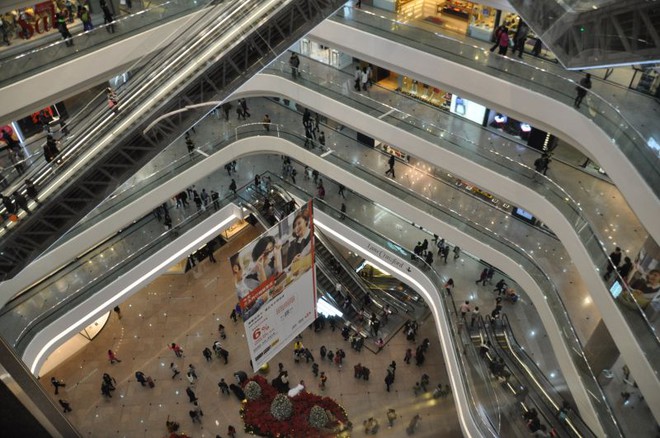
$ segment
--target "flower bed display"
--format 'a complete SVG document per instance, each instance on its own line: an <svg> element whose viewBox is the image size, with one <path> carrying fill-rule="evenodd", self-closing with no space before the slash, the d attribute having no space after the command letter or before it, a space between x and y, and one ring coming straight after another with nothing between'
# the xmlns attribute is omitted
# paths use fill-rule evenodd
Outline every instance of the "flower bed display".
<svg viewBox="0 0 660 438"><path fill-rule="evenodd" d="M276 419L271 412L271 407L278 394L277 390L261 376L256 375L246 381L244 387L251 382L256 382L261 388L261 398L245 401L240 412L245 424L245 432L266 437L298 437L323 438L333 436L341 432L349 422L345 411L337 402L332 399L303 391L294 397L288 398L293 406L293 410L290 417L286 420L282 421ZM321 412L325 412L328 420L324 427L318 428L313 425L320 426L318 419L322 417Z"/></svg>

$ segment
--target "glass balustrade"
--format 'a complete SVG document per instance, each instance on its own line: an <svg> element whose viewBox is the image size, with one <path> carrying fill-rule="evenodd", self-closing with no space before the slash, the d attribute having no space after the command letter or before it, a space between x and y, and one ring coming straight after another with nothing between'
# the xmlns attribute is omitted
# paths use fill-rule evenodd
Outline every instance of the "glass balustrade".
<svg viewBox="0 0 660 438"><path fill-rule="evenodd" d="M382 178L379 174L357 163L350 157L345 158L340 156L338 148L327 154L328 150L316 148L316 154L322 154L324 159L361 177L388 193L393 193L398 198L441 220L491 246L519 263L534 279L545 293L547 302L553 313L558 324L566 329L561 331L576 368L581 374L582 379L587 388L594 394L600 394L597 398L597 411L605 418L611 417L610 411L583 353L582 347L573 329L570 320L557 291L542 269L538 266L531 255L514 243L505 240L486 227L472 222L469 217L460 214L450 206L443 205L399 185L393 181ZM171 168L166 168L132 188L123 196L134 197L147 192L148 188L176 173L173 169L185 166L190 160L186 157L184 162L173 162ZM220 150L237 139L265 134L259 122L238 127L233 138L204 146L204 152L209 155ZM286 131L279 126L272 130L272 135L279 136L299 145L304 145L304 139L298 134ZM492 213L499 220L508 213L494 209ZM353 139L346 137L343 141L355 144ZM458 198L467 194L458 192ZM455 203L460 203L461 199L456 199ZM611 430L616 430L615 422Z"/></svg>
<svg viewBox="0 0 660 438"><path fill-rule="evenodd" d="M5 85L54 67L69 60L119 41L155 26L204 8L212 2L206 1L191 1L171 0L154 5L134 14L118 18L111 24L99 25L92 30L83 32L74 36L67 41L61 40L54 42L50 41L41 46L17 55L0 59L0 86Z"/></svg>
<svg viewBox="0 0 660 438"><path fill-rule="evenodd" d="M175 211L175 207L169 208L169 213L173 220L173 227L169 229L151 213L134 222L85 254L78 257L57 272L5 306L0 313L0 333L21 353L37 333L63 314L75 307L103 288L132 269L139 263L166 246L184 232L199 224L210 216L215 210L210 202L207 208L197 211L191 206L187 210ZM218 209L230 204L234 198L233 194L218 200Z"/></svg>
<svg viewBox="0 0 660 438"><path fill-rule="evenodd" d="M509 410L504 408L508 403L500 399L501 395L495 394L490 387L490 372L482 368L482 361L477 355L468 331L460 327L465 323L460 318L453 299L445 294L439 294L443 304L443 313L451 324L456 352L463 365L462 370L468 371L464 376L464 381L470 382L467 389L473 401L478 401L479 410L487 413L486 417L489 425L498 431L498 435L503 436L514 432L506 429L508 425L515 428L515 418L511 418ZM364 220L358 221L353 218L347 217L341 220L344 224L385 248L392 248L392 243L396 244L396 253L405 259L416 260L417 264L423 267L425 273L430 277L440 291L445 281L434 269L404 247L408 242L400 242L401 235L414 235L420 230L409 222L386 209L373 203L359 194L353 192L352 196L359 198L359 205L369 205L372 210L370 215L381 218L380 222L384 224L379 226L374 223L365 224ZM309 195L297 186L273 176L274 180L286 190L305 200ZM315 207L334 217L340 217L341 213L334 208L315 198ZM615 436L620 436L616 424L609 421L614 427ZM585 430L589 432L586 436L594 436L585 425ZM429 238L433 237L431 233L427 233ZM388 220L382 220L385 215ZM397 192L395 196L401 196ZM569 430L575 432L574 428Z"/></svg>
<svg viewBox="0 0 660 438"><path fill-rule="evenodd" d="M553 181L514 159L501 154L488 147L469 140L460 135L438 127L432 123L403 112L363 94L351 92L346 82L353 80L350 74L334 71L332 77L319 75L303 70L303 75L296 80L297 83L379 119L387 122L432 143L465 157L534 190L555 206L572 226L589 254L594 266L604 268L609 262L606 250L585 216L579 203L575 202L568 193ZM624 294L628 298L625 302L618 300L615 303L635 334L649 361L654 366L660 366L660 358L658 347L659 340L657 334L642 308L636 301L632 293L628 289ZM288 77L289 68L284 59L280 59L279 63L274 63L263 72ZM320 65L309 60L311 67ZM611 283L603 280L608 290ZM343 76L345 80L337 80L336 76ZM627 288L623 280L618 278L619 282ZM326 71L332 68L323 66Z"/></svg>
<svg viewBox="0 0 660 438"><path fill-rule="evenodd" d="M371 12L345 8L336 13L332 19L345 24L455 62L534 91L554 99L572 108L576 93L576 82L541 68L535 67L518 60L493 54L484 49L447 36L418 28L410 23L404 23ZM635 167L656 195L660 196L660 156L619 110L604 97L588 89L586 100L588 104L575 110L594 122L611 140Z"/></svg>
<svg viewBox="0 0 660 438"><path fill-rule="evenodd" d="M205 15L187 29L185 37L178 38L162 52L145 57L140 62L145 63L148 59L148 65L142 73L129 83L119 96L119 112L112 114L104 104L92 111L88 111L86 117L81 117L76 125L69 124L68 129L76 134L74 138L66 143L54 162L34 165L29 174L22 177L31 179L39 189L42 200L72 181L78 173L74 171L85 163L91 167L108 149L121 126L121 132L129 132L144 119L136 116L135 112L140 110L144 118L151 109L172 97L172 91L163 94L162 88L167 81L180 74L180 69L191 63L195 66L186 70L186 76L180 78L176 85L183 85L186 79L192 77L208 66L198 61L200 55L222 40L222 47L217 50L227 52L237 43L241 41L254 30L252 26L245 25L244 21L257 15L261 19L279 11L286 1L270 1L267 5L251 2L247 7L240 4L229 3L225 6L211 9L211 13ZM7 223L5 229L0 229L0 237L16 228L20 222ZM21 185L15 185L11 191L19 189ZM4 207L0 207L0 214L5 213Z"/></svg>

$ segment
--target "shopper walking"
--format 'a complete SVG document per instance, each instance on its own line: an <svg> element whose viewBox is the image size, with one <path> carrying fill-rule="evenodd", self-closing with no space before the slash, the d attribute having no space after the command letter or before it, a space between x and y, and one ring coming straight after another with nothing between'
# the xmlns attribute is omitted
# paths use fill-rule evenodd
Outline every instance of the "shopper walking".
<svg viewBox="0 0 660 438"><path fill-rule="evenodd" d="M354 87L355 91L360 91L361 79L361 73L359 65L357 65L354 74Z"/></svg>
<svg viewBox="0 0 660 438"><path fill-rule="evenodd" d="M118 363L122 362L110 348L107 353L110 364Z"/></svg>
<svg viewBox="0 0 660 438"><path fill-rule="evenodd" d="M394 381L394 375L388 372L384 380L386 385L386 388L387 392L390 392L390 388Z"/></svg>
<svg viewBox="0 0 660 438"><path fill-rule="evenodd" d="M503 33L508 35L508 28L504 25L500 25L496 30L494 36L494 45L490 48L490 52L494 52L495 49L499 47L500 39L500 37Z"/></svg>
<svg viewBox="0 0 660 438"><path fill-rule="evenodd" d="M233 192L234 195L238 194L237 193L237 185L234 179L232 179L230 184L229 186L229 190Z"/></svg>
<svg viewBox="0 0 660 438"><path fill-rule="evenodd" d="M59 399L58 401L61 406L62 406L64 414L72 411L72 409L69 402L63 399Z"/></svg>
<svg viewBox="0 0 660 438"><path fill-rule="evenodd" d="M270 130L271 120L268 114L266 114L263 119L262 122L264 128L268 133Z"/></svg>
<svg viewBox="0 0 660 438"><path fill-rule="evenodd" d="M385 173L386 176L391 175L391 176L394 180L395 177L395 173L394 170L395 160L394 155L390 155L390 157L388 160L388 164L389 168Z"/></svg>
<svg viewBox="0 0 660 438"><path fill-rule="evenodd" d="M409 365L412 357L412 350L411 348L407 348L404 358L404 362Z"/></svg>
<svg viewBox="0 0 660 438"><path fill-rule="evenodd" d="M481 273L479 279L476 280L475 283L476 284L482 283L482 286L485 286L488 278L488 268L484 268Z"/></svg>
<svg viewBox="0 0 660 438"><path fill-rule="evenodd" d="M189 385L186 389L186 394L188 395L190 404L191 403L193 403L198 400L197 399L196 395L193 390Z"/></svg>
<svg viewBox="0 0 660 438"><path fill-rule="evenodd" d="M395 409L390 408L389 410L388 408L387 414L388 424L389 424L388 428L392 428L397 417L397 415Z"/></svg>
<svg viewBox="0 0 660 438"><path fill-rule="evenodd" d="M592 85L591 78L591 74L587 73L584 78L581 79L576 89L577 94L575 98L574 105L576 108L580 108L580 106L584 98L587 94L587 90L591 89Z"/></svg>
<svg viewBox="0 0 660 438"><path fill-rule="evenodd" d="M480 313L479 308L478 306L475 306L471 313L471 318L470 327L473 328L476 320L478 319Z"/></svg>
<svg viewBox="0 0 660 438"><path fill-rule="evenodd" d="M298 79L296 78L300 76L299 70L300 60L298 56L295 52L292 52L292 53L289 59L289 64L291 68L291 71L293 79Z"/></svg>
<svg viewBox="0 0 660 438"><path fill-rule="evenodd" d="M179 372L177 365L175 363L171 363L170 366L170 368L172 372L173 373L172 378L173 379L178 375L180 374L180 370Z"/></svg>
<svg viewBox="0 0 660 438"><path fill-rule="evenodd" d="M244 98L240 98L237 103L239 104L243 111L243 114L248 118L252 117L251 116L251 115L248 108L246 99Z"/></svg>
<svg viewBox="0 0 660 438"><path fill-rule="evenodd" d="M177 344L173 342L170 346L169 349L173 351L176 356L176 357L180 358L183 357L183 349Z"/></svg>
<svg viewBox="0 0 660 438"><path fill-rule="evenodd" d="M59 390L59 387L64 387L67 385L54 377L51 377L51 384L54 386L55 390L55 395L57 395Z"/></svg>

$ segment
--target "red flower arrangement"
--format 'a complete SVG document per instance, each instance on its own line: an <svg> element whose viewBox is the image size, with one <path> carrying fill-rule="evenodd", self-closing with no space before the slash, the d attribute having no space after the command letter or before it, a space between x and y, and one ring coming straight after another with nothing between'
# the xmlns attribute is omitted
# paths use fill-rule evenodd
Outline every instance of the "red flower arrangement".
<svg viewBox="0 0 660 438"><path fill-rule="evenodd" d="M292 437L323 438L333 436L348 423L347 415L344 409L334 400L328 397L324 397L304 391L292 398L293 408L293 415L287 421L280 421L273 417L270 410L272 401L279 392L263 377L258 374L244 382L243 386L250 381L256 381L262 388L262 395L259 399L245 402L241 409L241 413L247 433L268 437ZM333 418L323 430L317 429L310 425L309 421L310 411L315 404L329 412Z"/></svg>

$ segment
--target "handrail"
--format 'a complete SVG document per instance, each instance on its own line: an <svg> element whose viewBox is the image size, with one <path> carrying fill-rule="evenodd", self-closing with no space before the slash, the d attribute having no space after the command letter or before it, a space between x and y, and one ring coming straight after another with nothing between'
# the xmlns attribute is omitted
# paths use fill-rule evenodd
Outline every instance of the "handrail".
<svg viewBox="0 0 660 438"><path fill-rule="evenodd" d="M557 412L561 409L564 401L560 394L544 373L540 370L537 364L521 346L517 340L513 331L506 313L502 313L501 318L502 322L501 327L505 335L507 344L511 353L515 358L519 369L524 372L528 373L551 407ZM596 436L578 414L572 411L567 413L569 427L580 431L584 434L588 433L591 436ZM517 351L513 352L514 348Z"/></svg>
<svg viewBox="0 0 660 438"><path fill-rule="evenodd" d="M51 37L57 37L56 42L47 37L45 42L39 46L18 54L13 54L7 57L0 58L0 85L4 84L11 80L15 81L18 76L33 75L39 71L53 66L57 62L79 56L83 53L106 46L116 41L142 30L146 27L165 22L195 10L200 10L217 0L209 2L186 2L167 0L155 5L151 5L147 8L136 13L114 19L113 23L96 25L94 29L87 31L82 31L66 41L61 39L55 32ZM45 65L37 62L45 60ZM72 43L73 47L69 47L68 43Z"/></svg>
<svg viewBox="0 0 660 438"><path fill-rule="evenodd" d="M161 52L149 54L143 58L153 60L159 57L163 59L157 63L150 62L148 71L137 80L130 83L127 90L119 98L119 114L108 117L108 108L100 110L81 121L85 126L75 127L80 133L70 145L62 150L58 156L58 162L64 163L65 169L58 163L47 163L34 171L38 176L32 176L33 181L37 186L41 186L42 196L48 196L54 189L53 185L61 186L69 183L75 174L70 170L76 166L81 166L83 161L96 160L100 157L99 149L106 151L103 147L116 140L110 131L116 129L116 125L111 121L116 118L118 123L122 123L121 132L130 132L132 127L142 119L131 113L143 103L142 96L149 93L148 109L152 109L170 95L161 92L153 96L163 85L163 81L171 81L179 71L170 64L191 63L197 67L186 72L188 79L197 74L199 69L204 67L207 63L200 63L198 55L200 51L208 51L214 44L218 44L217 39L212 37L231 33L231 41L223 41L223 52L227 51L243 38L245 31L250 32L252 28L234 34L231 26L225 26L228 22L235 24L257 11L263 12L268 5L268 13L278 9L285 0L274 0L263 5L258 5L247 0L229 3L224 7L214 9L183 32L203 34L205 37L191 38L194 42L191 46L185 38L180 38ZM180 87L186 82L182 78L175 86ZM8 230L0 230L0 237L4 234ZM88 147L90 142L94 143L92 150ZM208 22L212 22L212 27L205 26ZM10 225L9 232L15 226ZM0 206L0 212L5 209Z"/></svg>
<svg viewBox="0 0 660 438"><path fill-rule="evenodd" d="M541 68L535 67L518 60L506 57L492 55L480 47L416 27L412 24L394 20L374 12L355 9L344 8L336 13L332 19L338 22L354 22L391 35L395 34L399 38L404 39L414 47L424 47L431 53L442 52L444 57L506 80L513 80L517 84L551 97L572 107L575 97L576 82ZM592 90L587 90L587 98L590 102L589 106L596 111L580 110L581 114L590 119L606 133L638 170L639 174L646 180L650 188L660 195L660 158L647 143L644 136L636 129L618 109ZM492 58L498 61L491 63Z"/></svg>
<svg viewBox="0 0 660 438"><path fill-rule="evenodd" d="M576 202L556 183L513 158L504 156L492 150L483 148L468 139L420 120L395 108L385 105L359 93L348 94L343 92L344 83L339 83L327 78L321 78L302 68L303 74L295 82L300 85L328 96L340 102L348 101L350 106L363 111L383 121L402 128L429 142L466 157L536 191L555 207L564 215L568 223L579 237L594 266L598 267L605 266L610 262L603 241L599 239L594 229L584 215L580 204ZM647 316L624 281L618 278L626 291L625 294L634 308L633 313L618 302L614 303L629 325L638 332L646 348L642 349L649 358L649 363L653 363L652 357L653 349L660 344L660 337L654 329ZM270 67L263 72L283 77L288 77L280 59L280 64ZM334 72L341 76L347 76L342 72ZM609 289L609 284L603 284L605 288ZM615 276L619 273L614 270Z"/></svg>
<svg viewBox="0 0 660 438"><path fill-rule="evenodd" d="M558 323L568 329L561 333L568 345L568 349L575 364L575 368L580 372L584 384L598 399L602 409L608 409L601 391L596 382L582 351L582 347L573 330L572 326L556 290L544 271L537 265L532 257L514 244L504 241L499 237L493 236L489 230L471 222L469 218L463 216L435 202L407 189L397 186L391 181L376 182L383 186L386 191L400 193L401 199L407 199L412 203L422 202L421 207L424 211L428 211L437 217L447 215L445 221L467 233L475 233L479 240L486 242L513 259L523 266L545 292L547 301L551 308ZM326 155L325 150L316 153L322 153L324 159L339 167L350 168L352 173L356 173L373 181L380 181L380 175L375 175L367 169L362 168L351 162L345 162L335 153ZM304 138L298 134L280 129L280 135L289 141L300 146L304 145ZM263 134L263 127L255 128L250 131L241 131L241 137ZM210 148L205 151L210 155L225 146L226 142L222 141L214 148Z"/></svg>

